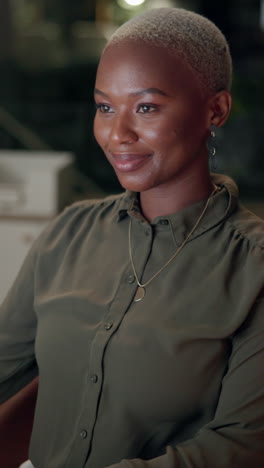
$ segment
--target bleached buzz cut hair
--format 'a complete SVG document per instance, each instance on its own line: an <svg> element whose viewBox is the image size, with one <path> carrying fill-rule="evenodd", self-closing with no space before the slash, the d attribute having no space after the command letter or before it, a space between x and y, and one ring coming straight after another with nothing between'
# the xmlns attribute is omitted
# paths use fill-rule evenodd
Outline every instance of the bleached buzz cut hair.
<svg viewBox="0 0 264 468"><path fill-rule="evenodd" d="M217 26L212 22L199 14L184 9L176 8L156 8L158 9L147 10L143 14L134 17L119 27L112 36L106 46L106 49L110 46L117 44L125 40L143 41L151 45L162 47L177 56L183 59L185 63L191 67L198 79L202 88L206 93L211 92L217 92L221 90L226 90L230 91L232 80L232 61L228 44L226 38Z"/></svg>

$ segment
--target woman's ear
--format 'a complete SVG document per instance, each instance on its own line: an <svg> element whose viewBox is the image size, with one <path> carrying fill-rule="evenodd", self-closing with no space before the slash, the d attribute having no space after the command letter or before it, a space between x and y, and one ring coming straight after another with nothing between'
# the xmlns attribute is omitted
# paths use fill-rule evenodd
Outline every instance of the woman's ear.
<svg viewBox="0 0 264 468"><path fill-rule="evenodd" d="M230 93L226 90L222 90L210 97L209 102L209 112L208 117L209 115L208 127L214 125L220 128L226 121L230 113L232 104L232 98Z"/></svg>

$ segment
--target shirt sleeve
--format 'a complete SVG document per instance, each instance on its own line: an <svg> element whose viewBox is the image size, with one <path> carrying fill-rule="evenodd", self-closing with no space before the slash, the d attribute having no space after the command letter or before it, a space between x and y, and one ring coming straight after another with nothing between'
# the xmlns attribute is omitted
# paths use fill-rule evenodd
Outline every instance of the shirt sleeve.
<svg viewBox="0 0 264 468"><path fill-rule="evenodd" d="M38 375L38 368L35 356L35 338L37 326L37 319L34 306L35 298L37 294L36 282L39 258L43 250L47 244L51 247L54 243L56 249L63 250L71 235L75 225L77 224L76 219L80 218L93 203L87 204L87 202L78 202L68 207L50 222L37 239L28 253L13 285L9 291L4 301L0 307L0 404L7 400L25 386ZM45 271L43 274L49 275L51 271Z"/></svg>
<svg viewBox="0 0 264 468"><path fill-rule="evenodd" d="M195 437L180 444L175 447L167 447L165 454L157 458L149 460L134 459L122 461L107 468L241 468L247 468L251 466L255 468L263 468L264 464L264 300L263 295L256 303L254 309L246 321L233 338L232 342L233 346L229 362L228 370L222 381L222 387L217 406L214 419L199 430Z"/></svg>
<svg viewBox="0 0 264 468"><path fill-rule="evenodd" d="M38 370L35 358L34 347L36 328L36 318L34 310L34 283L35 267L37 259L37 254L40 237L35 243L26 257L19 273L0 308L0 404L7 400L27 384L38 374Z"/></svg>
<svg viewBox="0 0 264 468"><path fill-rule="evenodd" d="M35 242L27 255L15 281L0 308L0 404L7 400L25 386L38 375L38 368L35 356L35 338L37 326L37 319L34 307L35 298L37 294L36 282L39 258L47 245L53 248L56 252L61 251L65 248L78 224L78 219L82 220L88 209L93 206L93 201L88 202L86 201L72 204L50 222ZM49 275L50 271L46 270L43 274Z"/></svg>

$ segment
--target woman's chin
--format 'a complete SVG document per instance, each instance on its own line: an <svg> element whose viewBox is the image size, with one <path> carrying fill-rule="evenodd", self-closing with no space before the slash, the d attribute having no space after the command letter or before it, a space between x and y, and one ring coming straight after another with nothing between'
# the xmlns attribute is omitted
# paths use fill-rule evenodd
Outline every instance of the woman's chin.
<svg viewBox="0 0 264 468"><path fill-rule="evenodd" d="M119 174L116 172L117 177L121 186L126 190L134 192L142 192L152 188L152 187L149 181L143 180L139 177L133 176L124 176L124 174Z"/></svg>

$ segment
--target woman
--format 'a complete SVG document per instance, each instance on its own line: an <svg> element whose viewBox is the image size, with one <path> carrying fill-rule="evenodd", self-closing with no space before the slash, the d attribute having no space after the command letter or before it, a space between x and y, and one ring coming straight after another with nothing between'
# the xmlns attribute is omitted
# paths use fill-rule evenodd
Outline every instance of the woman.
<svg viewBox="0 0 264 468"><path fill-rule="evenodd" d="M227 43L220 31L209 21L197 14L175 8L151 10L123 25L110 40L101 57L95 85L96 114L94 128L96 138L126 191L120 195L97 201L80 202L66 209L41 236L29 254L20 273L1 310L1 399L5 400L39 373L39 388L30 453L35 468L146 468L212 468L264 467L264 384L263 367L264 347L263 282L263 222L239 205L236 184L226 176L209 174L207 144L213 128L223 126L230 112L231 60Z"/></svg>

